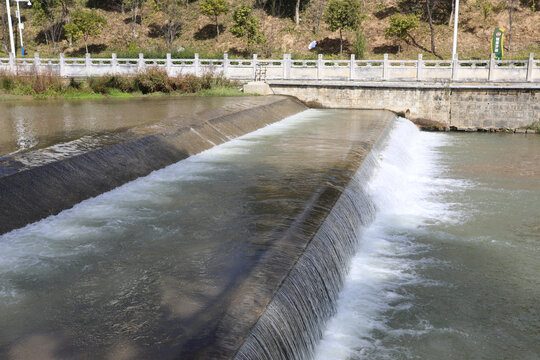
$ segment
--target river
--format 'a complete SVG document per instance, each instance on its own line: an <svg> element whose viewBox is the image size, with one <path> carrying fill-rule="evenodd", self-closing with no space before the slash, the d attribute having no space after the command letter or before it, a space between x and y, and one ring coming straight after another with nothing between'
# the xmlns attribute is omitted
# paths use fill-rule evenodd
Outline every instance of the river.
<svg viewBox="0 0 540 360"><path fill-rule="evenodd" d="M378 208L377 218L360 239L360 245L339 300L337 314L330 323L319 347L316 359L540 359L540 136L523 135L464 133L421 133L410 124L402 121L394 132L388 146L383 153L377 174L370 184L370 192Z"/></svg>

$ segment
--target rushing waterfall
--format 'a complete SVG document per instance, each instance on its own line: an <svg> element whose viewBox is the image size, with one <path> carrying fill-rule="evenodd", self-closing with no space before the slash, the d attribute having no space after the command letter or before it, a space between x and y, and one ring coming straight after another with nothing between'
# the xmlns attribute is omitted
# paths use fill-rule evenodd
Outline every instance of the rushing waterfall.
<svg viewBox="0 0 540 360"><path fill-rule="evenodd" d="M236 359L248 360L253 359L310 359L321 337L325 324L335 312L336 301L343 284L343 279L349 268L351 258L355 254L362 231L375 217L376 207L371 197L366 191L368 181L379 163L377 157L386 144L387 136L382 136L378 144L374 146L317 232L309 245L282 285L253 329L250 335L238 353ZM409 124L408 120L400 120L404 123Z"/></svg>

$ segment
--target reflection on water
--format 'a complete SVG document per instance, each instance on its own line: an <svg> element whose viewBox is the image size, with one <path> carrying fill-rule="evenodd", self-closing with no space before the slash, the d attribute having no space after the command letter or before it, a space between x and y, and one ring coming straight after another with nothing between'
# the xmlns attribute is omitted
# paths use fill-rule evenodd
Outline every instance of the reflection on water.
<svg viewBox="0 0 540 360"><path fill-rule="evenodd" d="M328 183L333 183L347 156L374 136L373 124L380 121L381 112L310 110L158 171L76 206L70 210L0 237L0 358L15 358L20 351L48 350L51 358L81 354L95 358L113 357L117 354L135 354L135 358L175 358L180 353L187 354L203 346L212 339L216 324L227 305L232 293L261 257L304 210L312 197Z"/></svg>
<svg viewBox="0 0 540 360"><path fill-rule="evenodd" d="M250 98L237 98L215 97L206 98L196 97L177 98L171 97L158 98L112 99L75 101L34 101L0 102L0 156L13 153L39 149L60 143L72 141L85 136L93 136L127 129L143 125L148 125L174 121L177 125L183 119L191 120L202 113L221 107L247 106L258 99Z"/></svg>

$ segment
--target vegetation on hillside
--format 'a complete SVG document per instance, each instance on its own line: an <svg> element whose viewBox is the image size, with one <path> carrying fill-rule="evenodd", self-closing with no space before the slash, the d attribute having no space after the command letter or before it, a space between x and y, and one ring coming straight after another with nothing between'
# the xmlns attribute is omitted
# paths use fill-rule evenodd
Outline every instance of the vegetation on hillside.
<svg viewBox="0 0 540 360"><path fill-rule="evenodd" d="M314 58L321 52L327 57L347 56L353 53L359 58L379 58L386 52L398 58L414 58L419 53L423 53L425 58L450 58L455 3L451 0L34 0L30 8L22 2L22 18L26 26L24 32L25 48L31 57L36 50L46 56L63 52L68 56L80 56L87 52L97 56L108 56L114 51L120 56L138 56L139 51L150 57L164 57L168 51L175 57L191 57L196 51L203 57L221 57L226 52L232 57L245 57L257 52L262 57L280 57L285 53L292 53L293 57ZM490 40L495 27L505 28L505 58L525 58L530 51L540 55L540 10L536 0L460 0L459 49L461 58L489 58ZM0 1L0 53L8 54L9 46L5 1ZM314 39L318 45L311 50L307 47ZM12 8L12 19L16 30L17 21Z"/></svg>

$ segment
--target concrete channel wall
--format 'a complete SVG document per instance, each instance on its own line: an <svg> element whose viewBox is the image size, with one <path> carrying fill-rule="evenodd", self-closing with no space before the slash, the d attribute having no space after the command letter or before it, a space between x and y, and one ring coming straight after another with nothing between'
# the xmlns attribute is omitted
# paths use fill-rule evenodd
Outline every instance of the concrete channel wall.
<svg viewBox="0 0 540 360"><path fill-rule="evenodd" d="M440 123L451 129L460 130L477 130L516 129L526 127L540 119L540 86L533 84L502 84L494 85L474 83L470 84L448 83L422 83L408 84L398 83L318 82L274 81L268 83L275 94L294 96L310 105L334 108L376 109L391 110L413 120L426 119Z"/></svg>
<svg viewBox="0 0 540 360"><path fill-rule="evenodd" d="M163 132L132 138L131 140L39 166L27 167L19 161L19 170L0 177L0 235L65 210L84 200L113 189L125 183L203 151L220 144L307 109L301 102L293 98L276 96L251 100L252 106L239 111L214 111L187 124L180 124L175 128L170 128ZM16 168L18 161L16 156L2 158L1 166L7 162Z"/></svg>
<svg viewBox="0 0 540 360"><path fill-rule="evenodd" d="M141 53L138 59L129 59L117 58L114 53L111 58L91 58L89 54L84 58L65 58L62 53L59 58L40 58L38 53L32 58L0 58L0 70L17 74L37 72L48 72L64 77L77 77L100 76L116 74L123 75L133 75L150 68L158 68L164 70L171 76L186 74L202 75L207 73L220 74L228 78L245 81L258 80L355 81L403 81L407 82L430 81L530 82L540 82L540 61L531 54L528 60L495 60L493 56L488 60L460 60L456 57L452 60L423 60L422 55L413 60L389 60L387 53L382 60L356 60L353 54L349 60L325 60L321 54L314 60L293 60L290 54L285 54L283 59L259 59L256 54L250 59L229 59L226 54L223 59L202 59L196 54L194 59L173 59L169 53L165 59L146 59Z"/></svg>

